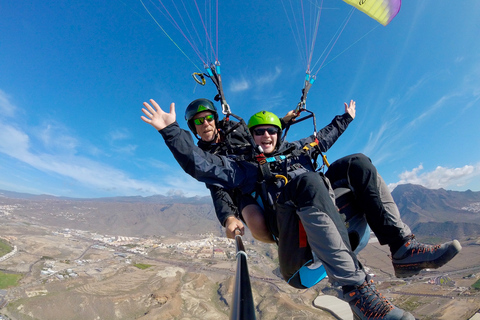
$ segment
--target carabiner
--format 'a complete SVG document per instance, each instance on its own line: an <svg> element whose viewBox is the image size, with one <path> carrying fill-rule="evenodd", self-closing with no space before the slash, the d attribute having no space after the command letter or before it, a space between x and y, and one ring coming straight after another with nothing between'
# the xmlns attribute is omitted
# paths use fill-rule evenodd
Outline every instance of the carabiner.
<svg viewBox="0 0 480 320"><path fill-rule="evenodd" d="M197 83L203 86L206 84L206 81L203 73L200 73L196 72L192 74L192 76ZM200 78L199 80L197 77L198 75Z"/></svg>

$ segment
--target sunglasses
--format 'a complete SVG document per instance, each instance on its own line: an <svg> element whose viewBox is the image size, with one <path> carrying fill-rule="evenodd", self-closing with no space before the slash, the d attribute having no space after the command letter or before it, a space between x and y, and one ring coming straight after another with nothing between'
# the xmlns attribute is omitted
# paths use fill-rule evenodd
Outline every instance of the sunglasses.
<svg viewBox="0 0 480 320"><path fill-rule="evenodd" d="M253 129L253 131L254 135L261 136L262 136L267 132L270 134L268 135L273 135L278 133L278 129L274 128L259 128L257 129Z"/></svg>
<svg viewBox="0 0 480 320"><path fill-rule="evenodd" d="M202 125L205 121L209 122L213 121L215 117L214 116L213 114L209 114L211 115L207 115L207 116L194 119L194 123L197 125Z"/></svg>

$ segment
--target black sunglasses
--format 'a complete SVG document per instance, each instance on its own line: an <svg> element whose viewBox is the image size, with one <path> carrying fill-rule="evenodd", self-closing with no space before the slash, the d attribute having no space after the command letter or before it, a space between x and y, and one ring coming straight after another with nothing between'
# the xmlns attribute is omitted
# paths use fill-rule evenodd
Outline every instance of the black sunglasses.
<svg viewBox="0 0 480 320"><path fill-rule="evenodd" d="M209 122L213 121L215 117L214 116L213 114L209 114L211 115L207 115L207 116L194 119L194 123L197 125L202 125L205 121L205 120Z"/></svg>
<svg viewBox="0 0 480 320"><path fill-rule="evenodd" d="M271 128L261 128L253 129L253 131L254 135L261 136L262 136L267 132L270 134L268 135L273 135L278 133L278 129L277 128L273 128L269 127Z"/></svg>

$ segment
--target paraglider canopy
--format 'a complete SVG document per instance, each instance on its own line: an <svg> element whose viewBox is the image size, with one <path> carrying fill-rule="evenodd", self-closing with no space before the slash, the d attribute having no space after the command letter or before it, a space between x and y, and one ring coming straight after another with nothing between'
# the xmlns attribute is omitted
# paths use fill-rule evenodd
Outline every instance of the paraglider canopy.
<svg viewBox="0 0 480 320"><path fill-rule="evenodd" d="M400 9L401 4L401 0L342 0L345 2L353 6L359 10L363 12L385 26L389 24L394 17L396 16Z"/></svg>

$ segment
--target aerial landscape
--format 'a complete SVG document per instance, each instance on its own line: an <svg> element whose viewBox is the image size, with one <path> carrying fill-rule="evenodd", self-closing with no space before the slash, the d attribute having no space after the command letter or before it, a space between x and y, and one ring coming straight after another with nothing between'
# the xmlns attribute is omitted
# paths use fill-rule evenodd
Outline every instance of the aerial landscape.
<svg viewBox="0 0 480 320"><path fill-rule="evenodd" d="M1 316L11 320L37 319L229 319L235 273L235 246L233 241L226 238L217 221L209 198L183 198L179 197L72 199L14 193L3 191L0 198L0 234L2 241L11 245L11 251L0 259L1 273L19 276L17 284L1 289ZM416 222L409 221L415 231L424 235L427 242L457 237L464 248L450 263L436 270L424 271L414 278L395 279L388 250L372 238L367 246L360 254L360 259L374 277L378 287L397 305L411 312L418 319L470 319L480 308L480 293L478 286L480 275L480 193L433 190L413 185L401 185L393 193L404 218L416 216ZM244 237L257 319L340 319L336 315L315 305L314 300L321 295L337 295L338 289L324 280L312 288L304 290L295 289L284 282L279 272L275 246L256 241L247 233ZM435 217L430 212L432 205L439 214ZM424 207L418 204L418 198L423 198ZM456 215L455 221L449 220L453 211Z"/></svg>
<svg viewBox="0 0 480 320"><path fill-rule="evenodd" d="M341 0L219 1L207 0L27 1L3 1L1 6L0 139L0 320L215 320L232 319L237 305L239 261L247 263L243 268L250 283L248 304L258 320L360 320L382 317L413 320L480 320L480 68L480 22L480 0L464 0L459 2L382 0ZM330 276L306 290L286 283L321 261ZM348 212L362 222L363 234L347 240L346 229L359 227L343 213ZM232 234L243 227L239 211L252 229L245 228L241 252ZM252 202L264 210L244 211ZM335 195L329 184L347 193ZM288 262L296 267L287 277Z"/></svg>

